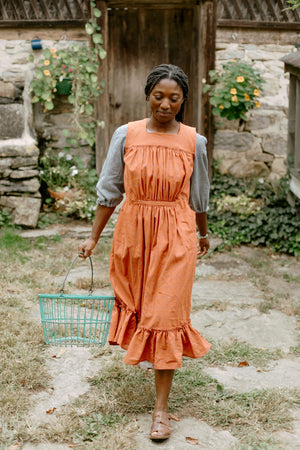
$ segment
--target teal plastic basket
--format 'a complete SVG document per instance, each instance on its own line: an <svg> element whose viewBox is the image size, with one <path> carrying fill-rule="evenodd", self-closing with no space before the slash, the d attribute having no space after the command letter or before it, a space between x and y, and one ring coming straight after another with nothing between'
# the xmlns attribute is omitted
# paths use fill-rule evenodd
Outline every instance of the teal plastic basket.
<svg viewBox="0 0 300 450"><path fill-rule="evenodd" d="M73 295L65 294L64 290L64 286L70 271L74 263L78 257L76 257L72 263L66 275L61 289L59 294L38 294L42 324L46 344L65 346L94 346L106 344L111 318L112 310L115 298L112 296L103 296L93 295L93 267L91 258L89 258L91 270L91 284L87 295Z"/></svg>

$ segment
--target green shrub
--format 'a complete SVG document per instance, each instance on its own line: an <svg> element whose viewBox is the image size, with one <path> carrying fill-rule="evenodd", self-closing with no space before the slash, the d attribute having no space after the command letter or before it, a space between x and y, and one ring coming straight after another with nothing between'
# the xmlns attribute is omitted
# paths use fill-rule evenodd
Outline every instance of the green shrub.
<svg viewBox="0 0 300 450"><path fill-rule="evenodd" d="M211 185L211 205L208 214L210 229L213 233L221 237L227 245L242 244L262 245L270 247L276 251L294 255L300 255L300 234L299 230L300 216L300 199L293 198L289 190L289 175L272 184L261 179L249 181L242 179L237 179L221 175L217 172L214 176Z"/></svg>

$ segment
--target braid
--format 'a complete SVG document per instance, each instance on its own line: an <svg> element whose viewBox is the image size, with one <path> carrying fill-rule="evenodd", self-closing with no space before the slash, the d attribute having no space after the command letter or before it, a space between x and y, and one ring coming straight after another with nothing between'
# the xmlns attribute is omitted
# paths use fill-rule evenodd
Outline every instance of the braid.
<svg viewBox="0 0 300 450"><path fill-rule="evenodd" d="M179 112L178 113L175 118L177 122L183 122L185 101L187 100L189 88L188 79L187 75L183 71L182 69L177 66L170 64L161 64L161 65L154 67L148 75L144 91L147 99L157 83L166 78L176 81L181 88L183 92L184 101Z"/></svg>

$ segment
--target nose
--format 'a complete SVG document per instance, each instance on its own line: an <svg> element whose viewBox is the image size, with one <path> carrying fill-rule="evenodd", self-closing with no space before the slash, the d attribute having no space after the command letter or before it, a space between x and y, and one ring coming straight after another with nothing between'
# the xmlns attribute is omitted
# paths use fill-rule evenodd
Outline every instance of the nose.
<svg viewBox="0 0 300 450"><path fill-rule="evenodd" d="M170 105L170 103L168 99L167 98L163 98L161 102L160 107L165 110L169 109Z"/></svg>

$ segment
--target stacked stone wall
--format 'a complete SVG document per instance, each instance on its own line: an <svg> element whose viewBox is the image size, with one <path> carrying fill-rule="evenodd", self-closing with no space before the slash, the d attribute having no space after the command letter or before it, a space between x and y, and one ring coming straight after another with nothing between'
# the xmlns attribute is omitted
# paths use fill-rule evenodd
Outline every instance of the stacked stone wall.
<svg viewBox="0 0 300 450"><path fill-rule="evenodd" d="M43 50L33 52L29 36L32 37L32 33L25 33L22 39L15 39L17 33L7 33L3 30L0 35L0 58L1 62L0 75L0 209L6 207L12 215L15 224L31 227L36 226L41 205L41 199L38 166L38 162L41 151L46 147L51 147L60 151L65 145L65 138L61 130L72 127L72 114L70 106L64 97L58 98L54 112L43 113L40 105L35 105L33 114L29 98L29 106L24 95L24 86L28 91L28 83L26 79L32 71L35 66L29 62L29 55L33 53L37 60L42 54ZM61 32L53 31L53 39L46 39L42 40L43 49L48 48L60 49L82 40L82 36L87 36L79 29L77 33L71 30L70 34L73 39L69 40L67 36ZM85 146L82 159L88 164L92 156L91 147ZM44 36L51 35L51 31Z"/></svg>
<svg viewBox="0 0 300 450"><path fill-rule="evenodd" d="M214 142L214 159L218 161L221 172L236 177L261 177L273 180L285 175L287 170L286 160L288 127L288 106L289 74L284 72L284 65L280 58L296 50L294 43L300 41L298 33L278 32L266 32L258 30L254 32L248 32L244 30L225 30L219 29L217 34L216 53L216 68L220 70L223 64L233 59L249 62L252 66L260 71L265 82L260 100L261 107L247 113L248 120L240 126L237 120L232 121L216 118L216 132Z"/></svg>

